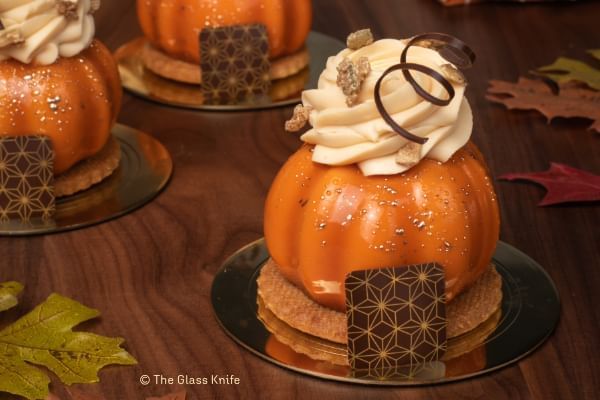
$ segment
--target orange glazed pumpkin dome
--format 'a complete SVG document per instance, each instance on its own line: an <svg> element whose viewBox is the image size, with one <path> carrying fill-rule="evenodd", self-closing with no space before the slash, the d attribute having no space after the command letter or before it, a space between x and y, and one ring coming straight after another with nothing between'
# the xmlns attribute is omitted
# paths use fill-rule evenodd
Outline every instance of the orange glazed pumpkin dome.
<svg viewBox="0 0 600 400"><path fill-rule="evenodd" d="M99 152L107 142L120 106L122 94L118 72L110 51L100 41L94 41L90 46L76 57L62 58L49 65L28 65L15 60L0 61L0 81L3 87L0 91L0 105L5 112L0 114L0 135L25 135L34 133L45 135L51 138L55 153L55 174L60 175L78 162Z"/></svg>
<svg viewBox="0 0 600 400"><path fill-rule="evenodd" d="M269 36L270 55L272 59L294 53L303 47L311 26L312 14L311 0L141 0L137 0L138 18L144 34L154 46L173 58L196 64L200 63L199 33L203 28L260 23L265 25Z"/></svg>
<svg viewBox="0 0 600 400"><path fill-rule="evenodd" d="M499 232L499 216L494 192L482 157L475 145L469 143L444 164L427 158L405 173L389 176L364 176L356 166L325 166L313 162L311 158L312 146L305 145L289 159L280 171L270 189L265 208L265 238L269 252L286 278L304 288L317 303L342 311L345 309L344 284L345 276L353 270L435 262L445 267L447 296L449 301L476 280L488 265L495 248Z"/></svg>
<svg viewBox="0 0 600 400"><path fill-rule="evenodd" d="M301 288L319 304L341 311L345 310L344 280L347 274L357 270L436 262L445 269L446 299L450 301L476 281L489 266L499 235L499 211L486 164L477 147L469 140L472 129L471 109L464 95L465 83L454 74L444 79L452 94L443 106L433 104L415 91L400 69L392 73L388 68L397 64L402 53L407 54L407 62L426 66L444 76L449 64L433 49L412 46L405 41L384 39L372 43L368 42L353 50L346 49L330 59L316 89L305 91L302 96L303 104L295 110L295 117L289 127L308 119L313 127L300 137L305 143L284 165L273 182L266 201L264 229L266 243L271 256L284 276ZM438 80L428 75L412 73L419 85L436 98L444 98L444 89ZM385 117L411 132L401 134L395 133ZM361 88L354 93L344 87L345 81L363 76L350 87ZM343 75L353 67L352 75Z"/></svg>
<svg viewBox="0 0 600 400"><path fill-rule="evenodd" d="M121 103L122 92L117 67L110 51L100 42L94 39L93 3L89 0L76 1L73 8L62 8L53 1L40 5L33 1L22 1L18 8L22 11L27 8L27 12L17 12L11 9L0 12L0 19L6 27L0 31L0 105L4 111L0 116L0 135L25 135L38 134L50 137L55 153L54 169L56 176L64 173L79 162L100 152L107 143ZM39 25L39 20L46 20L54 29Z"/></svg>

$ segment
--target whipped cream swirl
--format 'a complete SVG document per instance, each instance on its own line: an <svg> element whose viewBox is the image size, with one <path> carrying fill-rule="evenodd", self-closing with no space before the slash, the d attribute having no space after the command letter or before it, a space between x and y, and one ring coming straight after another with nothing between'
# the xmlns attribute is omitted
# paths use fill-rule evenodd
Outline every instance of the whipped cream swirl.
<svg viewBox="0 0 600 400"><path fill-rule="evenodd" d="M392 72L383 79L380 92L383 104L394 121L414 135L429 138L425 144L419 145L395 133L378 112L374 99L374 88L377 81L388 68L398 63L407 42L393 39L383 39L356 50L346 49L329 58L325 69L320 76L317 89L303 91L302 98L304 106L312 107L309 119L312 128L300 137L303 141L315 145L312 157L314 162L330 165L346 165L356 163L364 175L390 175L404 172L426 157L442 162L446 161L469 140L473 125L471 108L464 95L465 83L449 79L455 90L455 96L447 106L437 106L420 97L400 71ZM338 64L345 58L355 62L361 57L367 57L371 66L371 71L362 84L356 104L348 108L342 89L336 84ZM407 62L426 65L444 75L449 63L434 50L422 47L413 46L408 51ZM426 90L435 97L445 98L446 92L440 84L430 77L422 73L411 71L413 78Z"/></svg>
<svg viewBox="0 0 600 400"><path fill-rule="evenodd" d="M95 30L94 20L92 14L99 5L99 0L1 0L0 5L0 21L4 27L0 31L0 60L12 58L24 63L34 63L44 65L52 64L60 57L71 57L78 54L89 46L94 38Z"/></svg>

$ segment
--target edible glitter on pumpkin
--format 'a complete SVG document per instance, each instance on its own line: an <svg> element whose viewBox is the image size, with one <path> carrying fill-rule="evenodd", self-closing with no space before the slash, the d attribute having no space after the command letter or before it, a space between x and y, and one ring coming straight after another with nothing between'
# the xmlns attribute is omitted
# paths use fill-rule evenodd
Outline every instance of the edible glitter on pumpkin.
<svg viewBox="0 0 600 400"><path fill-rule="evenodd" d="M60 59L53 64L46 66L23 64L14 60L0 61L0 107L4 110L0 115L0 135L18 135L41 134L50 137L55 147L55 157L54 170L56 174L62 173L79 161L97 153L106 143L120 107L122 93L116 64L109 50L96 40L91 46L76 57Z"/></svg>
<svg viewBox="0 0 600 400"><path fill-rule="evenodd" d="M218 27L234 25L259 24L265 25L270 39L270 58L272 59L297 52L304 46L312 21L312 0L272 0L268 2L261 0L252 1L238 0L227 2L216 0L171 0L167 3L163 0L137 0L137 12L140 25L144 34L154 46L174 58L196 64L200 64L200 50L197 38L201 30L207 27ZM165 21L159 25L156 21Z"/></svg>
<svg viewBox="0 0 600 400"><path fill-rule="evenodd" d="M343 295L339 293L315 293L310 282L326 280L341 282L346 273L356 268L379 267L383 265L399 265L435 261L446 268L448 280L448 295L450 299L476 279L489 262L498 238L499 218L495 195L491 187L483 159L474 145L469 144L446 163L425 159L409 171L398 175L365 177L356 166L331 167L313 163L310 157L311 146L304 146L282 167L269 192L265 209L265 238L269 252L287 278L294 282L303 282L304 288L317 302L335 309L343 309ZM299 207L299 199L313 206ZM302 179L286 179L297 175L302 170Z"/></svg>

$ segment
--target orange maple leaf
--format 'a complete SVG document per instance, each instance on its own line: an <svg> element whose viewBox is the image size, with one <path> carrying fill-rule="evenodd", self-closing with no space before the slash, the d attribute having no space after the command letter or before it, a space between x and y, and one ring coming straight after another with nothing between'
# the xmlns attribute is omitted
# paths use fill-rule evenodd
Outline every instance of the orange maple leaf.
<svg viewBox="0 0 600 400"><path fill-rule="evenodd" d="M556 117L580 117L591 119L594 123L588 128L600 133L600 91L592 90L573 83L561 84L557 94L553 93L550 87L542 81L520 77L517 83L495 80L490 80L486 98L490 101L503 104L509 109L536 110L542 113L550 121Z"/></svg>

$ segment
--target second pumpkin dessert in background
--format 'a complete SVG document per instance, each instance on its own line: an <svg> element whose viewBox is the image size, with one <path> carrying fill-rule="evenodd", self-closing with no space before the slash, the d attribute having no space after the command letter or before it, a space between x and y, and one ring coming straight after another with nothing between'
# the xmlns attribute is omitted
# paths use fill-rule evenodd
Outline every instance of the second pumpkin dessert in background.
<svg viewBox="0 0 600 400"><path fill-rule="evenodd" d="M312 18L312 6L310 0L254 0L250 1L232 0L137 0L137 12L142 31L149 42L143 49L142 57L146 67L160 76L185 83L200 84L202 80L199 64L201 59L199 37L202 29L239 25L261 24L265 26L269 41L269 57L271 61L270 78L274 80L294 75L308 65L309 55L304 45L310 29Z"/></svg>
<svg viewBox="0 0 600 400"><path fill-rule="evenodd" d="M55 195L59 198L85 189L107 177L118 167L120 156L119 144L110 134L120 108L122 93L120 80L116 64L109 50L98 40L94 39L95 29L92 13L99 7L99 1L89 0L57 1L53 0L39 1L19 0L0 4L0 105L4 111L0 115L0 135L12 136L37 134L48 136L52 141L54 152Z"/></svg>

